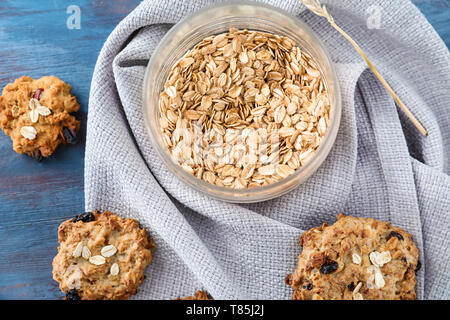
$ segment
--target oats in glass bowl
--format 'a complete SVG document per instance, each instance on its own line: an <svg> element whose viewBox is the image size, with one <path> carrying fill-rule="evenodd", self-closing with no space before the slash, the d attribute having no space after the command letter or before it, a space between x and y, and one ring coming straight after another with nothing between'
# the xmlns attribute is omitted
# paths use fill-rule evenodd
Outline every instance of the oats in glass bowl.
<svg viewBox="0 0 450 320"><path fill-rule="evenodd" d="M295 41L288 37L257 31L232 29L227 33L207 37L191 49L174 65L159 97L160 127L164 142L173 160L189 173L214 185L238 189L264 186L280 180L292 174L309 160L320 145L329 125L330 103L321 72L311 57L295 45Z"/></svg>

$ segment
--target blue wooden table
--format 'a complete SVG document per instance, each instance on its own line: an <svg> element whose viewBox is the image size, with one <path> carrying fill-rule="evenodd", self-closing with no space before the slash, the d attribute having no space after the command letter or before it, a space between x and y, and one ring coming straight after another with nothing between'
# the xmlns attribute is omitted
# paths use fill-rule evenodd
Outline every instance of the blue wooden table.
<svg viewBox="0 0 450 320"><path fill-rule="evenodd" d="M57 251L57 226L64 220L84 211L83 173L84 163L84 141L77 146L61 146L51 158L40 163L26 156L17 154L12 149L10 138L0 132L0 299L59 299L63 296L51 274L51 262ZM76 95L81 106L79 116L82 121L82 136L85 136L85 128L91 77L98 54L106 38L120 20L139 4L138 0L92 1L82 0L64 1L0 0L0 88L17 78L26 75L36 78L46 75L55 75L72 85L72 93ZM450 0L415 0L416 4L450 47ZM78 26L76 15L79 9L81 19Z"/></svg>

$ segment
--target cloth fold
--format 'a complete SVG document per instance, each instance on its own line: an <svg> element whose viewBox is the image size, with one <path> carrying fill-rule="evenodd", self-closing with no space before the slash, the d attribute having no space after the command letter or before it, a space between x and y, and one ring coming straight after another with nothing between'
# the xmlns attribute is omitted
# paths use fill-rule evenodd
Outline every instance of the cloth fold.
<svg viewBox="0 0 450 320"><path fill-rule="evenodd" d="M89 106L85 166L85 188L86 210L110 210L121 215L137 219L147 228L157 245L153 262L146 272L147 277L134 299L169 299L193 294L197 289L205 289L216 299L290 299L293 290L284 284L284 276L295 269L300 247L297 240L303 231L326 222L332 225L339 213L387 220L412 234L419 249L423 268L417 272L417 294L420 299L450 299L450 113L450 54L442 41L420 12L408 1L323 1L338 24L357 41L401 98L427 129L430 135L422 137L396 107L393 100L347 42L329 26L326 20L311 13L297 0L270 0L265 2L289 11L307 23L324 42L336 64L342 93L343 111L338 137L327 159L315 174L288 194L266 202L250 204L232 204L214 200L186 186L168 171L153 149L144 126L142 107L142 84L146 65L159 41L172 25L191 12L216 1L144 1L117 26L107 40L99 56L92 80ZM380 13L380 29L367 29L368 6L375 6Z"/></svg>

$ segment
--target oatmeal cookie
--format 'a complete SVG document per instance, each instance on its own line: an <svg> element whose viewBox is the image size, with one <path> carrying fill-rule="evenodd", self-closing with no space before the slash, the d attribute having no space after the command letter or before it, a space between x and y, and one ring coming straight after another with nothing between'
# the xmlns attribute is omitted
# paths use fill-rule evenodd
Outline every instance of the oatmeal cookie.
<svg viewBox="0 0 450 320"><path fill-rule="evenodd" d="M0 127L13 140L13 148L17 153L29 155L39 161L44 157L49 157L61 143L76 143L80 123L71 113L78 111L80 106L77 102L76 97L71 94L71 86L54 76L46 76L36 80L30 77L24 76L7 85L0 97Z"/></svg>
<svg viewBox="0 0 450 320"><path fill-rule="evenodd" d="M152 250L155 246L152 240L147 234L146 230L140 227L139 223L133 219L123 219L108 211L102 213L96 212L84 213L62 223L58 229L58 240L60 244L58 252L53 261L53 277L59 284L61 290L66 293L66 299L76 299L89 300L100 299L104 300L115 299L126 299L137 291L138 287L144 279L144 270L152 260Z"/></svg>
<svg viewBox="0 0 450 320"><path fill-rule="evenodd" d="M198 290L195 294L195 296L189 296L182 298L177 298L173 300L213 300L213 298L207 293L209 292Z"/></svg>
<svg viewBox="0 0 450 320"><path fill-rule="evenodd" d="M412 236L401 229L393 226L389 223L369 218L357 218L350 216L338 215L338 221L329 227L325 222L321 227L312 228L301 235L300 242L303 250L299 257L297 269L286 277L286 284L294 288L293 299L298 300L324 300L342 299L346 300L377 299L416 299L415 286L416 282L415 271L418 265L418 250L412 240Z"/></svg>

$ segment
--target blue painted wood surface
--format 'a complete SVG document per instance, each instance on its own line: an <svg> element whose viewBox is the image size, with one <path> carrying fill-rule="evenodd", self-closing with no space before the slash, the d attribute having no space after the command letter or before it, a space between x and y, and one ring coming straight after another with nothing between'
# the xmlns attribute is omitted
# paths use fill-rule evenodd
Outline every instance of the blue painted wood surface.
<svg viewBox="0 0 450 320"><path fill-rule="evenodd" d="M16 154L12 149L10 139L0 132L0 299L59 299L63 296L51 274L51 262L57 251L57 228L60 222L84 210L83 178L84 140L80 145L60 147L51 159L38 163L26 156ZM80 0L66 1L62 0L46 1L17 0L11 1L0 0L0 88L22 75L37 77L53 74L72 85L72 92L76 95L81 106L79 116L82 121L82 133L84 137L90 84L92 74L98 54L106 38L120 20L128 14L141 1L135 0L95 1ZM415 3L450 47L450 0L416 0ZM81 10L81 29L67 29L66 21L69 16L65 11L69 5L78 5Z"/></svg>

